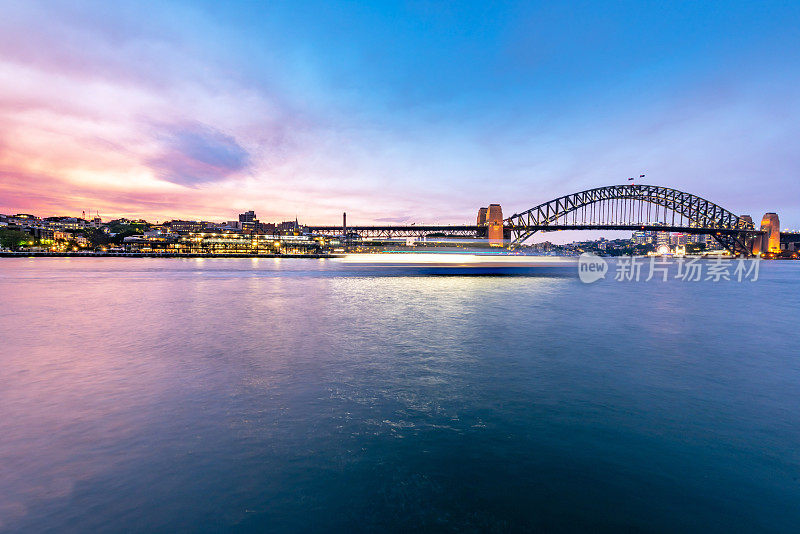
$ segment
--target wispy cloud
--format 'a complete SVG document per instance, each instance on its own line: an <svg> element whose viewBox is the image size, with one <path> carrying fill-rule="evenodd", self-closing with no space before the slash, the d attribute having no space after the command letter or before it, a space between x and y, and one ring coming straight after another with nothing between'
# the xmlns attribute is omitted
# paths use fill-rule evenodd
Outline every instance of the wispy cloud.
<svg viewBox="0 0 800 534"><path fill-rule="evenodd" d="M343 210L355 222L463 222L473 220L476 208L497 201L510 213L585 187L603 185L642 171L649 179L702 194L736 211L779 210L786 220L800 219L797 179L800 167L796 149L800 109L796 88L800 70L777 54L765 55L774 64L758 69L752 58L796 34L800 25L775 15L748 29L752 47L725 40L733 33L707 12L702 32L692 33L690 43L674 32L685 18L676 7L673 20L640 6L659 22L659 39L643 41L641 50L612 30L625 21L625 7L609 8L601 25L587 12L578 31L569 27L569 10L514 16L514 9L492 8L491 18L466 6L419 24L429 14L387 7L385 13L344 4L325 8L325 14L279 6L229 3L199 8L180 3L88 2L9 2L0 18L0 211L71 212L97 208L106 216L227 218L238 210L254 208L264 220L300 217L315 223L338 221ZM708 48L717 55L693 59ZM666 42L676 50L662 54Z"/></svg>
<svg viewBox="0 0 800 534"><path fill-rule="evenodd" d="M250 165L250 154L231 136L223 133L209 126L200 124L193 124L161 128L158 137L163 140L164 148L162 153L147 162L159 178L174 183L192 187L202 184L223 180L241 171L248 169Z"/></svg>

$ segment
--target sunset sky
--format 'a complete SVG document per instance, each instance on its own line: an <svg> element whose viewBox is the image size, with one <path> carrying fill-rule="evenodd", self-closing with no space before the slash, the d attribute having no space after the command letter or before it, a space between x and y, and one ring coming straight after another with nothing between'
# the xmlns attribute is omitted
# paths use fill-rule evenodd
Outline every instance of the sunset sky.
<svg viewBox="0 0 800 534"><path fill-rule="evenodd" d="M450 5L433 2L45 2L5 0L0 18L0 212L79 216L82 211L113 217L227 219L253 208L262 220L298 219L307 223L338 223L344 210L352 223L384 222L471 223L479 206L498 201L508 214L580 189L625 182L627 177L646 173L646 182L696 193L738 213L779 212L783 227L800 227L800 2L466 2Z"/></svg>

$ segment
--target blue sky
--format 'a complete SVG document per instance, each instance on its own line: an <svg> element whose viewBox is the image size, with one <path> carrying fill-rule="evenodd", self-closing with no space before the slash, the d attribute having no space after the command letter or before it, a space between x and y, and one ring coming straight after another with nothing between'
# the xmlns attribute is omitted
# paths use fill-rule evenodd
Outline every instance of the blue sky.
<svg viewBox="0 0 800 534"><path fill-rule="evenodd" d="M64 212L98 210L104 216L189 217L223 220L252 207L264 221L295 218L314 223L338 221L343 210L354 222L407 221L454 223L472 221L479 206L499 201L508 214L583 188L624 182L626 177L646 173L648 182L694 192L739 213L779 212L783 226L800 226L800 154L797 149L800 132L800 2L560 2L556 3L314 2L137 3L9 2L0 32L0 211Z"/></svg>

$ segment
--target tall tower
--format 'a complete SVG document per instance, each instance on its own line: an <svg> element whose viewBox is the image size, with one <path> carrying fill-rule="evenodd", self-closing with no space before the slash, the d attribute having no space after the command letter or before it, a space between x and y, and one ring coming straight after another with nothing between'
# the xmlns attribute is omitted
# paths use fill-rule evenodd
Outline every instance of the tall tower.
<svg viewBox="0 0 800 534"><path fill-rule="evenodd" d="M486 216L486 223L488 227L487 236L490 242L490 246L502 246L503 242L503 218L501 204L490 204Z"/></svg>
<svg viewBox="0 0 800 534"><path fill-rule="evenodd" d="M777 214L772 212L768 212L763 216L761 223L761 230L765 232L762 237L762 250L772 253L780 253L780 233L779 218Z"/></svg>
<svg viewBox="0 0 800 534"><path fill-rule="evenodd" d="M487 218L488 208L484 207L483 207L478 210L477 223L478 226L482 226L486 224L487 220Z"/></svg>
<svg viewBox="0 0 800 534"><path fill-rule="evenodd" d="M342 225L342 240L341 240L343 247L346 251L347 243L347 233L348 235L347 227L346 212L343 212Z"/></svg>
<svg viewBox="0 0 800 534"><path fill-rule="evenodd" d="M487 223L491 224L498 223L502 223L503 218L502 213L502 209L500 204L490 204L487 213Z"/></svg>

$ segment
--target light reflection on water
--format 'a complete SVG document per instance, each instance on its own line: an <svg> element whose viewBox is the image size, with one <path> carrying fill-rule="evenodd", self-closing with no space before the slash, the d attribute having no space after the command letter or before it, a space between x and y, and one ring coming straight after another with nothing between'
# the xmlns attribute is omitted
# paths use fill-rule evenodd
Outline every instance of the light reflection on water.
<svg viewBox="0 0 800 534"><path fill-rule="evenodd" d="M122 530L487 530L495 529L791 530L800 520L800 417L795 406L800 393L800 371L794 339L799 316L795 303L800 276L797 264L764 264L758 284L581 284L572 277L429 277L346 269L329 261L222 259L80 259L0 260L0 407L0 531Z"/></svg>

